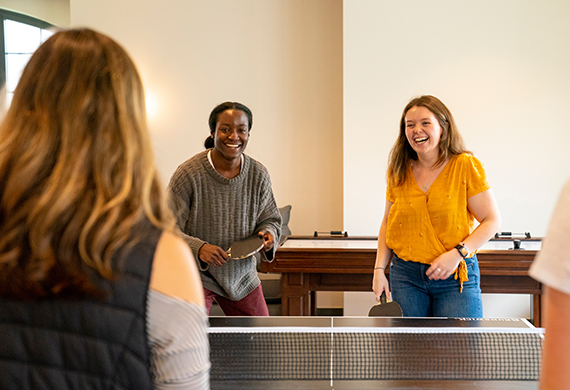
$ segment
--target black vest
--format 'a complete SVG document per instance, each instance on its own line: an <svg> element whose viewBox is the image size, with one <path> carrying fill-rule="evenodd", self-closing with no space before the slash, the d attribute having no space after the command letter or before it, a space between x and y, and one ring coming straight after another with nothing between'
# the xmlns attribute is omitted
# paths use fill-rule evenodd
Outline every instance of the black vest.
<svg viewBox="0 0 570 390"><path fill-rule="evenodd" d="M129 253L124 266L124 272L115 283L104 279L103 284L110 293L105 302L92 299L76 301L51 300L28 302L0 300L0 388L4 390L55 390L122 389L145 390L153 387L150 371L150 357L146 329L146 313L147 295L154 254L161 231L152 226L146 239L135 246Z"/></svg>

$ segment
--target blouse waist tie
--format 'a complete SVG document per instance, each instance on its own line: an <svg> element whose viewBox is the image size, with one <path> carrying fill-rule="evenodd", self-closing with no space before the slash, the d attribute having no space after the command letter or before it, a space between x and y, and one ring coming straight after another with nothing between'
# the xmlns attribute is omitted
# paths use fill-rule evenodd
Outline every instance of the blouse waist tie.
<svg viewBox="0 0 570 390"><path fill-rule="evenodd" d="M463 282L468 281L468 274L465 259L462 259L455 270L454 275L454 279L460 281L460 293L462 293L463 287ZM434 229L429 218L428 217L428 221L425 225L429 232L436 246L440 246L439 247L438 253L445 253L447 250L439 238Z"/></svg>

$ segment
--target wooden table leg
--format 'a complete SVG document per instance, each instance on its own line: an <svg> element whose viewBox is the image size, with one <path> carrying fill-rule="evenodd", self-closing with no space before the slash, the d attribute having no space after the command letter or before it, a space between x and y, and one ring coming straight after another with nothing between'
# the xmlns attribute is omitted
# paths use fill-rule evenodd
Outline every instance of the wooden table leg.
<svg viewBox="0 0 570 390"><path fill-rule="evenodd" d="M310 304L309 281L308 275L301 273L283 273L281 280L282 315L287 316L310 316Z"/></svg>
<svg viewBox="0 0 570 390"><path fill-rule="evenodd" d="M536 327L541 327L543 326L542 321L542 296L544 295L538 294L534 294L532 295L532 299L533 325Z"/></svg>
<svg viewBox="0 0 570 390"><path fill-rule="evenodd" d="M310 291L310 315L312 316L316 316L316 291Z"/></svg>

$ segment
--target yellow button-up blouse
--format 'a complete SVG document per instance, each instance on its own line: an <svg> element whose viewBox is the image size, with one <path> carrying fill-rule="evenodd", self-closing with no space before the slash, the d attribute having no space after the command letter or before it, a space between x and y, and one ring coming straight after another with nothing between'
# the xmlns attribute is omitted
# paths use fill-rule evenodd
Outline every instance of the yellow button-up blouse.
<svg viewBox="0 0 570 390"><path fill-rule="evenodd" d="M386 235L387 246L401 259L429 264L441 254L450 250L465 239L474 230L474 217L468 209L468 199L490 188L483 165L477 158L469 154L454 155L432 184L425 194L417 184L410 168L406 181L401 186L387 188L387 200L393 203L389 212Z"/></svg>

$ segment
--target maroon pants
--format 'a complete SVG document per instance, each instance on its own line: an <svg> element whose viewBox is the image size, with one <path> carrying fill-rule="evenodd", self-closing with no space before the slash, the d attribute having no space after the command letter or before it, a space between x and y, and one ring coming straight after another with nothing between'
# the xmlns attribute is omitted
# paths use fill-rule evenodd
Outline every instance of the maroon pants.
<svg viewBox="0 0 570 390"><path fill-rule="evenodd" d="M204 288L205 304L208 316L214 299L216 301L226 316L269 316L269 312L263 294L261 284L256 288L250 294L238 301L232 301Z"/></svg>

